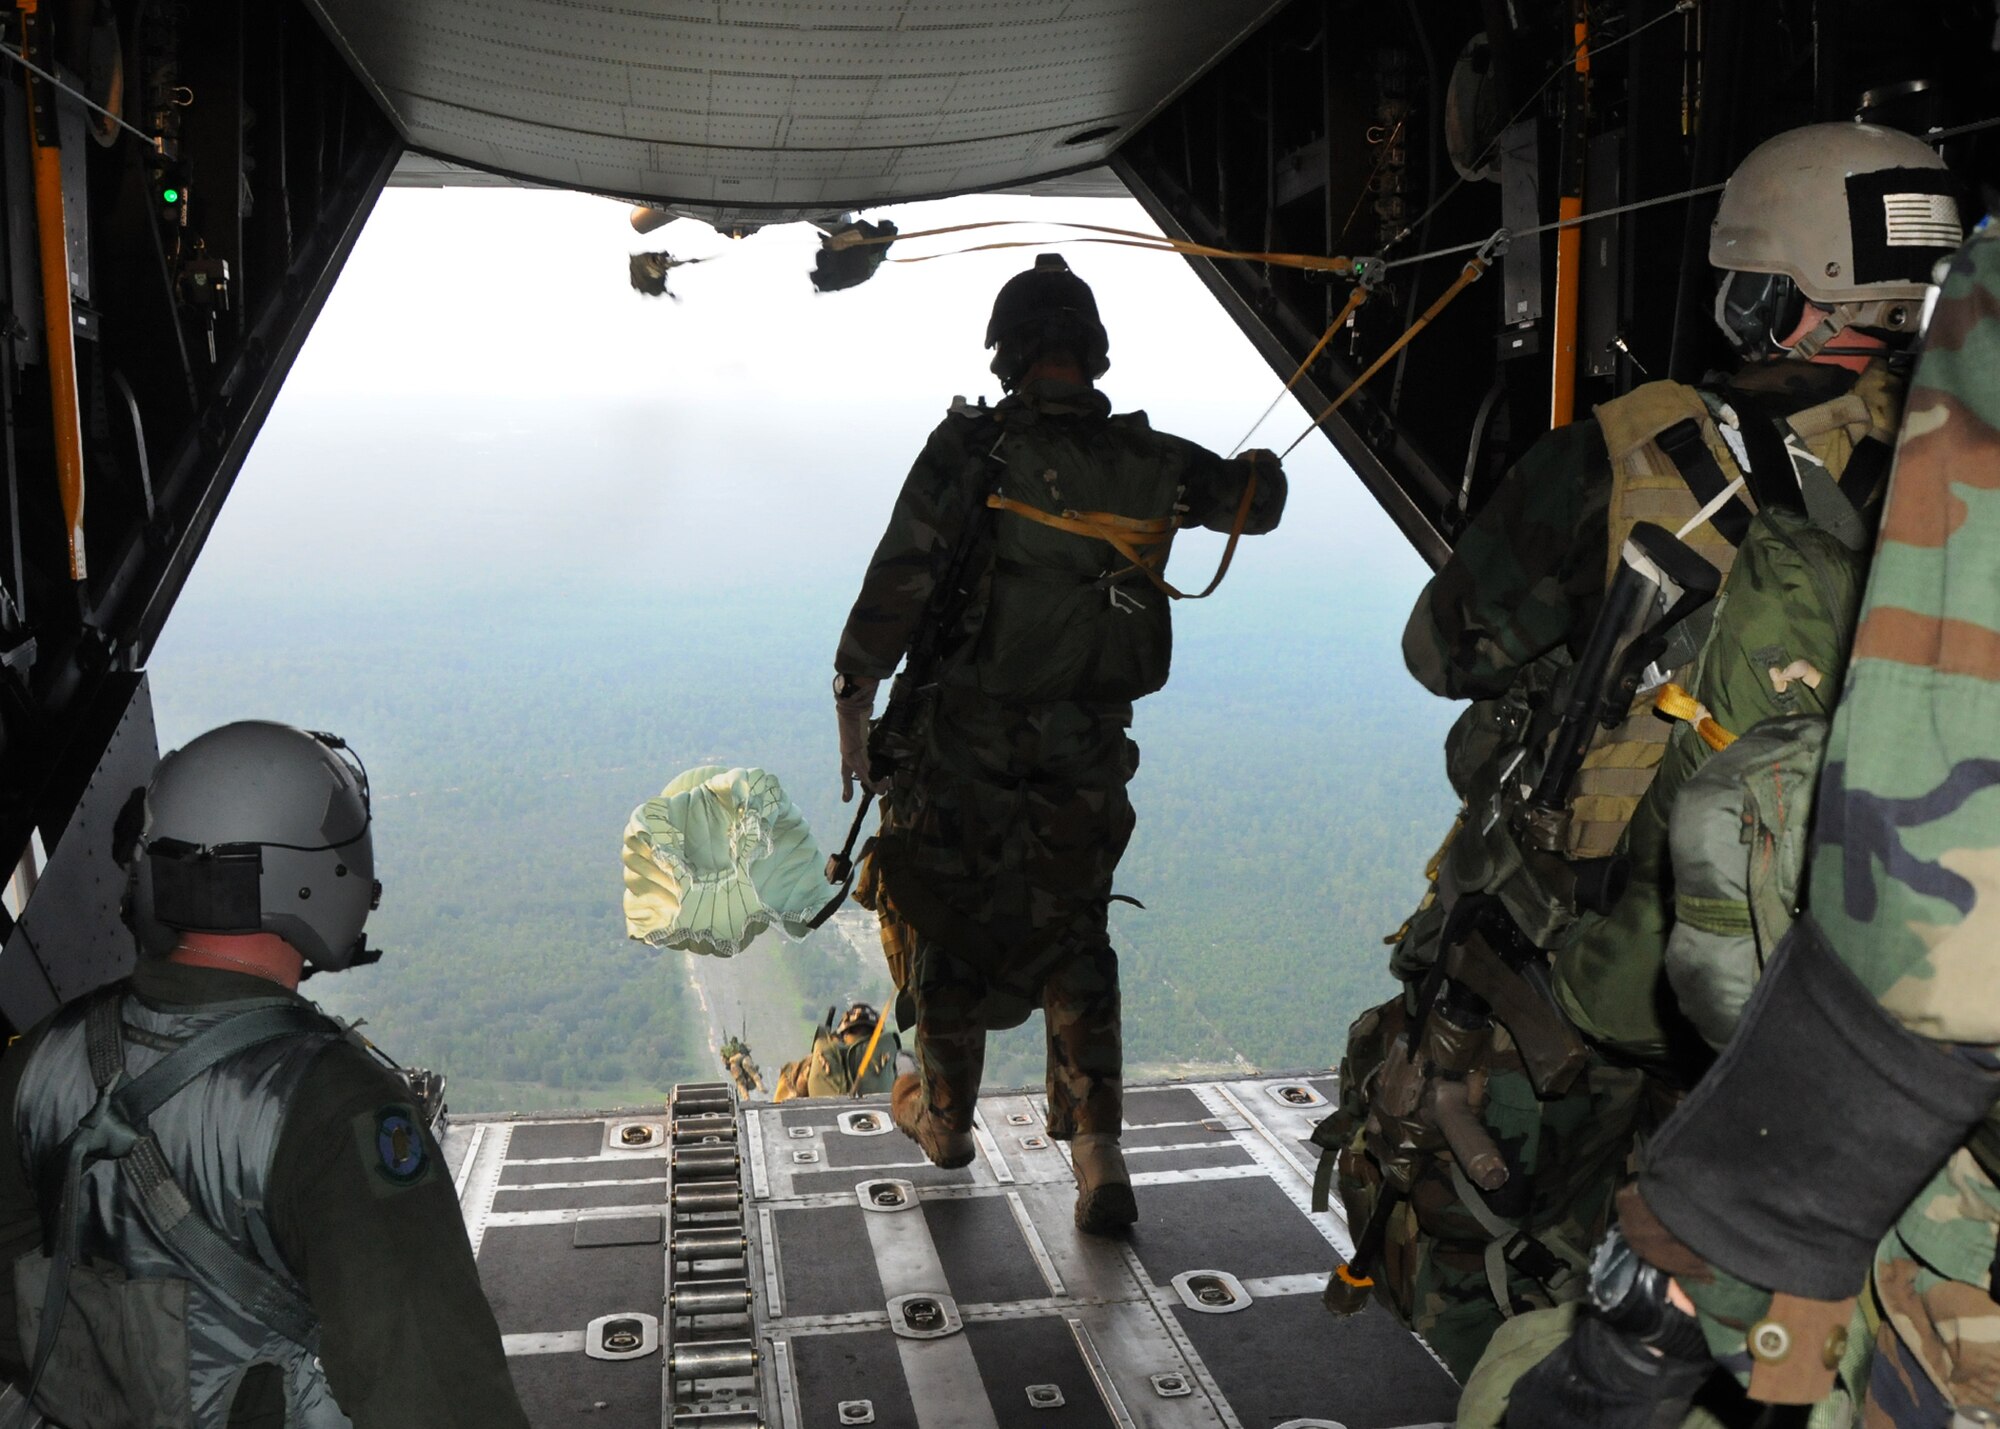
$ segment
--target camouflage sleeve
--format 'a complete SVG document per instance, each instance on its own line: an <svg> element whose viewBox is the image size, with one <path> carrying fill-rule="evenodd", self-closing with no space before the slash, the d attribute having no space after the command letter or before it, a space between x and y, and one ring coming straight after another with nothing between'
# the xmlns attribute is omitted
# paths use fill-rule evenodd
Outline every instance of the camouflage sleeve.
<svg viewBox="0 0 2000 1429"><path fill-rule="evenodd" d="M1609 494L1609 460L1596 422L1581 421L1543 436L1503 479L1419 597L1402 639L1409 672L1426 688L1448 698L1485 698L1504 692L1520 668L1588 627L1603 593Z"/></svg>
<svg viewBox="0 0 2000 1429"><path fill-rule="evenodd" d="M1183 503L1186 508L1182 524L1224 532L1232 531L1254 464L1249 460L1223 458L1193 442L1160 434L1185 464ZM1247 535L1268 533L1279 525L1288 495L1288 478L1276 461L1260 461L1253 468L1258 482L1242 532Z"/></svg>
<svg viewBox="0 0 2000 1429"><path fill-rule="evenodd" d="M836 671L860 678L885 679L893 675L907 649L943 566L962 526L972 494L967 478L967 418L948 417L934 432L906 478L841 635L835 659Z"/></svg>
<svg viewBox="0 0 2000 1429"><path fill-rule="evenodd" d="M1904 1026L1921 1035L1953 1044L2000 1045L2000 676L2000 232L1990 225L1953 260L1916 372L1847 682L1832 728L1819 793L1811 881L1813 914L1836 953Z"/></svg>

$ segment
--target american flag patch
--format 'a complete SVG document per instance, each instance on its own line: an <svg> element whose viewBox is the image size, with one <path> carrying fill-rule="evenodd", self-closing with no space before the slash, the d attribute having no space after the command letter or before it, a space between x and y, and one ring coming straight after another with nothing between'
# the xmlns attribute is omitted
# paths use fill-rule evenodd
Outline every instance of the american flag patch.
<svg viewBox="0 0 2000 1429"><path fill-rule="evenodd" d="M1936 193L1890 193L1883 197L1886 223L1886 245L1892 247L1921 247L1944 248L1957 247L1963 236L1956 200L1951 195Z"/></svg>

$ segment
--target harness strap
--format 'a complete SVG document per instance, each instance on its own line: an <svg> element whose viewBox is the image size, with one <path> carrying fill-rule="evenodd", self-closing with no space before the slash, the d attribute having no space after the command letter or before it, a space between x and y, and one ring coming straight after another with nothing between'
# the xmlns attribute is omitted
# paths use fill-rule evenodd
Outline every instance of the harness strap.
<svg viewBox="0 0 2000 1429"><path fill-rule="evenodd" d="M1881 480L1892 465L1894 450L1892 443L1871 434L1856 443L1837 483L1841 492L1857 510L1865 509L1875 494Z"/></svg>
<svg viewBox="0 0 2000 1429"><path fill-rule="evenodd" d="M309 1352L318 1351L318 1317L304 1297L273 1273L235 1248L196 1210L172 1174L157 1141L149 1134L125 1162L137 1201L145 1218L177 1260L242 1306L256 1320Z"/></svg>
<svg viewBox="0 0 2000 1429"><path fill-rule="evenodd" d="M266 1268L249 1261L200 1216L174 1178L147 1124L152 1113L201 1074L248 1049L290 1035L321 1030L322 1017L288 999L258 999L239 1004L240 1012L194 1036L137 1078L126 1078L123 1048L123 992L97 995L84 1009L86 1051L98 1101L56 1151L64 1167L51 1262L26 1402L31 1405L52 1357L67 1304L70 1270L81 1259L81 1178L90 1164L109 1158L128 1168L141 1213L177 1259L195 1275L232 1297L276 1332L313 1351L317 1343L317 1318L305 1300Z"/></svg>
<svg viewBox="0 0 2000 1429"><path fill-rule="evenodd" d="M1708 518L1715 529L1732 546L1739 546L1748 529L1751 513L1741 502L1728 500L1725 495L1733 483L1723 472L1703 436L1700 424L1694 418L1684 418L1658 433L1655 442L1672 463L1690 491L1704 509L1717 505Z"/></svg>
<svg viewBox="0 0 2000 1429"><path fill-rule="evenodd" d="M1013 514L1058 531L1106 542L1131 562L1131 566L1108 577L1114 581L1136 570L1171 599L1204 600L1218 588L1228 571L1251 512L1258 485L1257 468L1251 463L1219 566L1206 587L1192 595L1173 586L1160 573L1180 524L1178 517L1153 519L1134 518L1107 512L1065 511L1059 515L994 493L985 498L987 507Z"/></svg>
<svg viewBox="0 0 2000 1429"><path fill-rule="evenodd" d="M1733 744L1738 736L1719 724L1708 708L1677 683L1669 682L1661 687L1655 695L1654 706L1661 715L1690 724L1699 736L1713 751L1720 752Z"/></svg>

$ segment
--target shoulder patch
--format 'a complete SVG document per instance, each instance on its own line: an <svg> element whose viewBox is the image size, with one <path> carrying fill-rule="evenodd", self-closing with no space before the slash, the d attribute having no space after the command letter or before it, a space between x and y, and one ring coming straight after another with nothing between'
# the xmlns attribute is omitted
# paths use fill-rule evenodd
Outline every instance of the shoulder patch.
<svg viewBox="0 0 2000 1429"><path fill-rule="evenodd" d="M364 1153L379 1180L388 1186L400 1188L416 1185L426 1178L432 1163L422 1125L414 1109L406 1104L392 1103L356 1118L355 1128Z"/></svg>

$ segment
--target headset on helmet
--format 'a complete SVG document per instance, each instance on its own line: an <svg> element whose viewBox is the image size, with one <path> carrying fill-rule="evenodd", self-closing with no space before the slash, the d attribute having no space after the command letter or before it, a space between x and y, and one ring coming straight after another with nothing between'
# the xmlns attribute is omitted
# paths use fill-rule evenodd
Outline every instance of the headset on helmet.
<svg viewBox="0 0 2000 1429"><path fill-rule="evenodd" d="M1039 254L1033 267L1009 280L997 295L986 332L985 347L997 350L990 368L1008 390L1037 359L1050 352L1063 351L1074 356L1086 376L1095 381L1108 369L1108 340L1090 286L1072 272L1060 254Z"/></svg>
<svg viewBox="0 0 2000 1429"><path fill-rule="evenodd" d="M162 759L145 791L136 794L138 827L125 830L132 854L127 915L145 947L156 952L170 948L178 932L274 933L290 943L313 970L335 971L376 961L381 950L367 948L362 929L382 890L373 872L370 798L365 769L339 737L266 721L242 721L207 732Z"/></svg>
<svg viewBox="0 0 2000 1429"><path fill-rule="evenodd" d="M1954 180L1930 145L1900 131L1867 124L1829 123L1794 129L1762 143L1737 167L1724 190L1710 234L1709 262L1724 273L1718 287L1714 318L1735 347L1751 356L1770 355L1796 328L1809 300L1830 315L1789 351L1810 358L1845 327L1857 327L1891 338L1916 334L1931 273L1938 260L1956 249L1963 236Z"/></svg>

